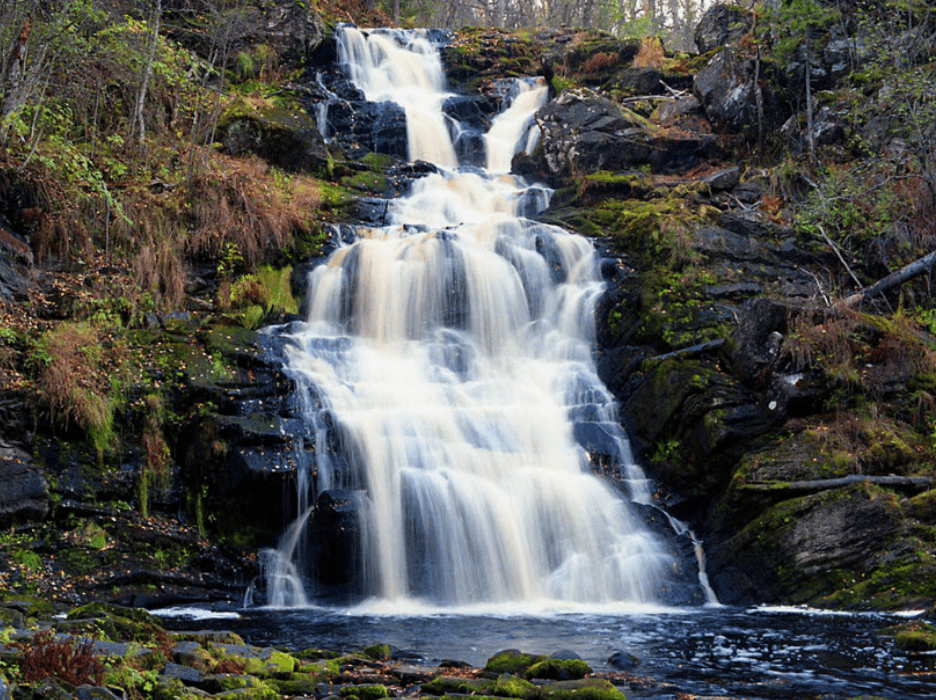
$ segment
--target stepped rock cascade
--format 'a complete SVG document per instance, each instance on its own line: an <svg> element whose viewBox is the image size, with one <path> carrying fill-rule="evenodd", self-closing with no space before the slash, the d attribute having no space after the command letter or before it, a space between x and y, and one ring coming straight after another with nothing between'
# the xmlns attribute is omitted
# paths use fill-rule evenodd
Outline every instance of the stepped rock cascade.
<svg viewBox="0 0 936 700"><path fill-rule="evenodd" d="M306 321L286 329L287 371L297 382L314 454L300 483L299 510L308 513L311 489L352 503L360 523L360 595L390 602L453 606L481 603L653 603L674 557L650 531L636 503L650 500L645 478L631 459L612 396L597 378L592 355L595 304L603 289L596 253L586 239L523 217L546 205L549 193L509 174L512 154L536 142L532 116L547 98L543 79L521 80L486 135L488 170L457 167L448 120L439 109L446 95L437 49L421 33L382 30L366 33L350 27L340 31L339 56L350 79L373 100L393 100L404 106L408 122L410 158L433 161L438 170L413 182L410 194L389 204L387 227L354 229L355 235L310 273ZM302 563L303 541L292 528L280 553L279 574L269 574L267 601L274 605L301 605L292 572L315 568ZM631 490L631 502L591 472L588 452L577 436L598 430L615 452L612 467Z"/></svg>

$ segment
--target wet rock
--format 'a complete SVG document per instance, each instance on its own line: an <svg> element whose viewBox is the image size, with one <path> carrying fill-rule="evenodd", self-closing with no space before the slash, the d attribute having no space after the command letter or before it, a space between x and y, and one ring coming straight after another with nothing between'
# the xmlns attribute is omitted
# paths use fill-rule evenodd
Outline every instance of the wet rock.
<svg viewBox="0 0 936 700"><path fill-rule="evenodd" d="M904 531L898 505L882 493L858 485L785 501L765 508L763 502L740 493L730 494L713 512L706 534L709 577L721 601L730 604L754 601L807 601L834 593L842 585L845 575L850 580L859 579L878 568L887 558L907 561L909 552L888 545ZM738 517L743 512L753 513L752 517Z"/></svg>
<svg viewBox="0 0 936 700"><path fill-rule="evenodd" d="M607 662L609 666L619 671L631 671L640 665L641 661L637 656L625 651L617 651L610 656Z"/></svg>
<svg viewBox="0 0 936 700"><path fill-rule="evenodd" d="M663 84L664 75L661 71L648 67L632 67L624 68L616 77L616 84L617 88L627 93L635 95L659 95L666 94L666 90Z"/></svg>
<svg viewBox="0 0 936 700"><path fill-rule="evenodd" d="M733 5L717 4L706 11L696 27L694 34L694 40L700 54L706 53L718 47L727 45L737 41L750 31L753 25L753 14Z"/></svg>
<svg viewBox="0 0 936 700"><path fill-rule="evenodd" d="M198 670L192 667L170 662L165 665L160 674L170 680L176 680L188 685L197 685L202 684L205 676L204 672Z"/></svg>
<svg viewBox="0 0 936 700"><path fill-rule="evenodd" d="M689 517L693 508L703 508L726 482L736 461L754 439L768 431L769 424L756 396L735 380L718 372L703 362L674 358L653 363L645 362L643 370L631 380L630 393L624 399L622 410L627 426L644 457L654 459L648 467L652 475L685 497L680 512L674 513L679 518Z"/></svg>
<svg viewBox="0 0 936 700"><path fill-rule="evenodd" d="M16 450L6 449L0 459L0 526L6 527L16 522L27 520L42 520L48 514L50 507L50 496L48 483L40 470L28 462L26 455Z"/></svg>
<svg viewBox="0 0 936 700"><path fill-rule="evenodd" d="M331 490L321 493L315 503L316 515L310 539L310 555L312 562L312 572L324 596L342 596L345 601L359 595L360 577L362 570L360 496L355 491Z"/></svg>

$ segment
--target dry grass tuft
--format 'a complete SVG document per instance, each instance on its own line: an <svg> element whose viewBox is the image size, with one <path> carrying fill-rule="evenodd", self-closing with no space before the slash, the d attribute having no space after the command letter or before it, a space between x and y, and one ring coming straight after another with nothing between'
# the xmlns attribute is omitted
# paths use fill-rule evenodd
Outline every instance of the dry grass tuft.
<svg viewBox="0 0 936 700"><path fill-rule="evenodd" d="M636 67L659 68L663 67L665 59L665 52L662 40L656 37L644 37L641 41L641 45L639 50L633 61L633 65Z"/></svg>
<svg viewBox="0 0 936 700"><path fill-rule="evenodd" d="M602 52L591 55L585 62L582 69L583 73L590 75L596 74L604 70L614 67L620 60L619 54L615 53L609 53Z"/></svg>
<svg viewBox="0 0 936 700"><path fill-rule="evenodd" d="M234 245L245 263L253 267L262 260L269 249L280 249L290 246L296 229L306 228L319 204L319 194L311 179L291 178L286 180L271 178L268 166L258 158L236 160L219 158L214 171L194 178L190 199L195 202L192 213L195 231L188 243L189 253L197 257L217 258L225 250Z"/></svg>
<svg viewBox="0 0 936 700"><path fill-rule="evenodd" d="M46 408L53 423L65 429L75 425L85 432L99 454L110 445L112 439L114 403L110 396L111 380L104 368L104 348L102 336L92 324L67 322L60 324L41 338L33 352L33 363L40 367L37 385L40 403Z"/></svg>

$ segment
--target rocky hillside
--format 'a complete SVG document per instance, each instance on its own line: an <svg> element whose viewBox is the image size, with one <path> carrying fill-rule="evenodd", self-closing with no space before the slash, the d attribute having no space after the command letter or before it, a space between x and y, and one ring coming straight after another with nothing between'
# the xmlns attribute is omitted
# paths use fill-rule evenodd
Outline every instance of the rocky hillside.
<svg viewBox="0 0 936 700"><path fill-rule="evenodd" d="M450 34L444 56L459 108L486 119L498 101L497 80L517 74L546 76L553 99L536 117L544 134L534 154L515 158L514 169L557 190L542 218L594 238L609 288L599 317L600 373L619 399L638 457L659 485L658 498L705 540L711 580L722 602L789 602L850 607L930 607L936 599L936 351L929 275L936 207L934 29L928 10L903 8L898 27L888 3L852 8L797 0L775 10L714 7L696 29L697 55L671 55L657 40L627 41L588 32L464 30ZM165 3L161 16L95 15L65 27L76 33L49 71L79 60L86 70L5 114L0 170L0 368L3 384L0 433L0 589L72 602L99 596L142 605L177 598L239 598L256 572L256 550L273 543L288 517L282 506L296 446L302 444L271 340L253 330L299 313L303 262L329 249L324 223L379 217L380 197L398 190L421 169L400 159L399 121L359 105L326 145L311 114L325 95L316 76L335 58L327 20L302 4L257 0L221 16L193 13L194 3ZM43 15L15 26L53 33ZM100 74L110 75L106 104L92 87ZM600 471L602 445L589 445ZM334 504L335 531L347 531Z"/></svg>

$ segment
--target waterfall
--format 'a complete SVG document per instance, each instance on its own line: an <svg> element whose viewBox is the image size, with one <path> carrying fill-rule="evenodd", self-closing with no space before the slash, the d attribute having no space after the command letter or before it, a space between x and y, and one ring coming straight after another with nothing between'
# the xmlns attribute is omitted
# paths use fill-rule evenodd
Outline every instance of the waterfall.
<svg viewBox="0 0 936 700"><path fill-rule="evenodd" d="M602 430L616 453L615 466L639 502L650 498L642 472L633 461L610 394L597 377L593 359L595 304L603 289L593 246L580 236L523 217L549 200L547 191L509 174L511 156L536 142L532 116L547 98L543 79L521 80L485 135L488 169L459 168L441 103L448 97L437 48L420 32L362 31L348 27L339 34L339 57L348 76L372 101L393 101L404 107L408 125L410 158L434 162L438 171L414 181L408 195L391 203L386 228L357 227L353 238L310 274L307 319L287 329L287 371L298 385L308 432L316 446L309 468L318 493L353 494L360 530L362 593L370 598L451 606L482 602L653 602L673 557L645 525L636 506L591 472L588 453L575 437L591 428ZM280 552L280 574L268 578L295 586L287 564L301 557L302 542L293 529ZM279 588L266 597L281 604L300 603Z"/></svg>

